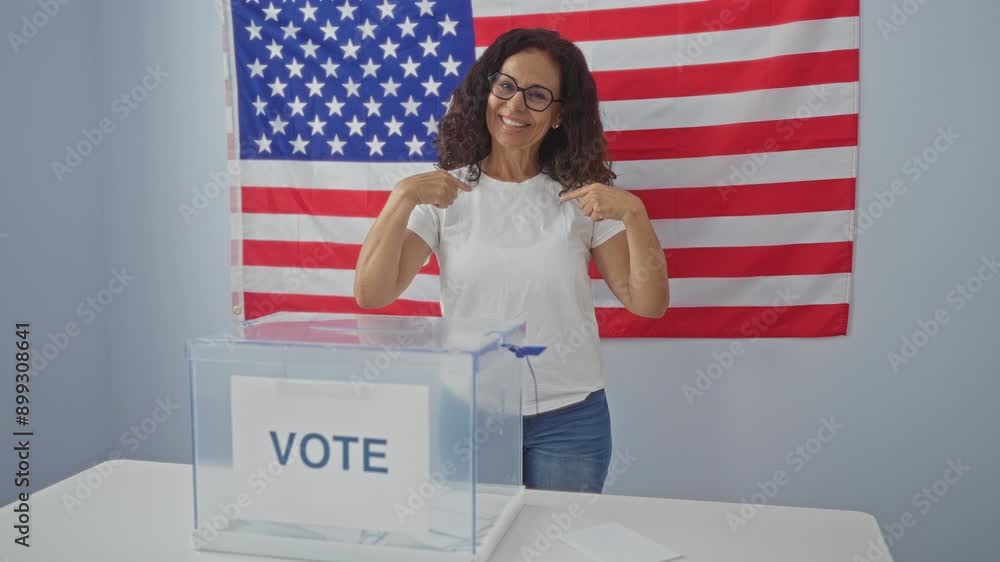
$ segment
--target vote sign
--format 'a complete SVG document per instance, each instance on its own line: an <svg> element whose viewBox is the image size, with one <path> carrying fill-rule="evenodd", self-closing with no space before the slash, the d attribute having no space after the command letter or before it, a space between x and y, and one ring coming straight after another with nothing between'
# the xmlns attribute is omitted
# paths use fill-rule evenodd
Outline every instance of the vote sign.
<svg viewBox="0 0 1000 562"><path fill-rule="evenodd" d="M430 526L427 508L400 518L396 508L426 481L429 470L429 394L426 386L391 384L357 386L346 382L235 376L231 378L233 468L237 482L244 482L253 474L279 466L279 472L259 494L253 494L244 517L255 520L390 531L423 532Z"/></svg>

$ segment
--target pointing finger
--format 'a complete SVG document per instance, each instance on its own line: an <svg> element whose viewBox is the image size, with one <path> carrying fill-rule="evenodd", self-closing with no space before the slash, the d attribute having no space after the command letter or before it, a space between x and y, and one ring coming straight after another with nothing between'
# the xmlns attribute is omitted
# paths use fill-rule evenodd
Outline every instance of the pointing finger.
<svg viewBox="0 0 1000 562"><path fill-rule="evenodd" d="M586 188L579 188L564 194L560 196L560 201L563 202L581 197L587 193Z"/></svg>

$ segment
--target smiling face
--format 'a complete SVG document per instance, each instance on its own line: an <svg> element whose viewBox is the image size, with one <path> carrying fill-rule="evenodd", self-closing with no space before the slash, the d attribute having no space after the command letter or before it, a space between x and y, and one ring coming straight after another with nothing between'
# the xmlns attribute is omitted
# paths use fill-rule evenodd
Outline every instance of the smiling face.
<svg viewBox="0 0 1000 562"><path fill-rule="evenodd" d="M532 93L519 91L509 101L492 94L488 97L486 113L487 125L493 140L494 150L500 147L506 149L536 151L545 136L558 121L561 103L553 102L543 111L534 111L526 105L525 95L538 100ZM500 71L513 79L518 87L542 86L551 91L553 99L561 99L560 70L556 62L544 52L536 50L525 50L511 56L504 61ZM509 79L501 76L497 78L508 87L512 86Z"/></svg>

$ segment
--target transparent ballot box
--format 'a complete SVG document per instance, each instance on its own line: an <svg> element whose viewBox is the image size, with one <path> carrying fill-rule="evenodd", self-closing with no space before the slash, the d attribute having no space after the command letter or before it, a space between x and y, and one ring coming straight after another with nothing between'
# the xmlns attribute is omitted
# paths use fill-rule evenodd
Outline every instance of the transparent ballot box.
<svg viewBox="0 0 1000 562"><path fill-rule="evenodd" d="M194 505L194 549L324 561L485 561L513 521L522 505L521 431L522 383L528 371L523 354L524 323L374 315L280 313L239 324L234 333L187 340L192 398Z"/></svg>

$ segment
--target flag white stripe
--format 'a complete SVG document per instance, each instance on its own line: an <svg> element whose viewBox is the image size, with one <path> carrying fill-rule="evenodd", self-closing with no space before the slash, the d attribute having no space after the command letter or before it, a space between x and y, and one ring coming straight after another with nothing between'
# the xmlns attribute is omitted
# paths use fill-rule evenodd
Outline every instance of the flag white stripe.
<svg viewBox="0 0 1000 562"><path fill-rule="evenodd" d="M672 159L615 162L613 168L618 175L616 185L628 189L741 185L749 183L773 183L848 178L855 177L856 147L837 147L796 151ZM240 182L245 186L314 188L319 189L390 190L400 178L434 169L431 163L365 163L312 161L242 160L240 164Z"/></svg>
<svg viewBox="0 0 1000 562"><path fill-rule="evenodd" d="M847 302L848 274L829 274L741 278L692 278L670 279L672 307L726 306L768 306L822 304L837 304ZM303 294L307 295L352 297L355 271L350 270L247 266L244 270L245 291L250 292ZM401 295L400 299L427 302L438 302L440 297L440 279L437 275L417 274L409 287ZM623 307L603 280L591 280L595 307Z"/></svg>
<svg viewBox="0 0 1000 562"><path fill-rule="evenodd" d="M766 246L790 244L840 242L849 240L850 211L821 212L769 215L674 219L655 219L651 221L655 232L664 246L669 248ZM362 244L375 219L352 217L323 217L307 215L275 214L251 214L244 214L245 239L252 240L323 242L350 244Z"/></svg>
<svg viewBox="0 0 1000 562"><path fill-rule="evenodd" d="M767 246L793 244L840 242L849 240L849 226L852 215L851 210L822 212L769 215L675 219L655 219L651 221L655 232L664 247L669 248Z"/></svg>
<svg viewBox="0 0 1000 562"><path fill-rule="evenodd" d="M398 162L386 163L279 160L242 160L240 168L240 176L243 186L292 187L327 189L344 189L389 191L400 179L413 175L433 170L433 162Z"/></svg>
<svg viewBox="0 0 1000 562"><path fill-rule="evenodd" d="M760 59L777 56L857 48L857 17L818 19L771 26L723 31L710 35L711 42L705 41L704 33L593 41L575 42L585 56L591 71L603 71L699 65ZM486 47L477 47L476 52L477 59L485 51Z"/></svg>
<svg viewBox="0 0 1000 562"><path fill-rule="evenodd" d="M744 122L771 121L855 114L858 83L844 83L762 90L723 94L653 99L610 101L601 103L602 123L606 131L618 131L722 125Z"/></svg>
<svg viewBox="0 0 1000 562"><path fill-rule="evenodd" d="M856 147L836 147L831 148L691 158L616 162L613 168L618 175L616 185L629 189L745 185L850 178L855 177Z"/></svg>
<svg viewBox="0 0 1000 562"><path fill-rule="evenodd" d="M706 0L472 0L472 12L474 17L482 17L550 13L611 9L687 3L698 3Z"/></svg>

